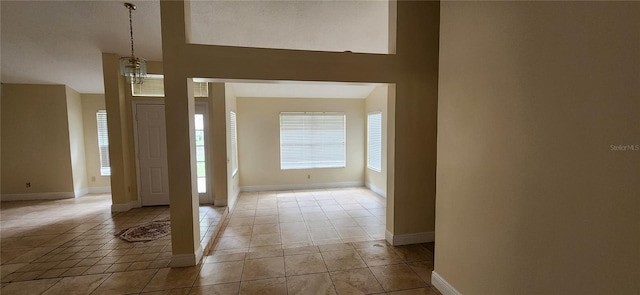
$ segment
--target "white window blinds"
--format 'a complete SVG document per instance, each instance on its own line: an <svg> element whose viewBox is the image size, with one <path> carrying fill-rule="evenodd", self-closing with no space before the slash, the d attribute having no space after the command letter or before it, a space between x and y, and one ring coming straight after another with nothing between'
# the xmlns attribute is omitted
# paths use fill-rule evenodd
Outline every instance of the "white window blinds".
<svg viewBox="0 0 640 295"><path fill-rule="evenodd" d="M344 113L280 113L280 143L281 169L329 168L346 166L346 118Z"/></svg>
<svg viewBox="0 0 640 295"><path fill-rule="evenodd" d="M232 171L232 175L236 174L238 170L238 166L237 145L237 132L236 117L236 113L232 111L230 113L230 126L231 148L231 159Z"/></svg>
<svg viewBox="0 0 640 295"><path fill-rule="evenodd" d="M100 161L100 170L101 176L109 176L111 175L109 155L109 144L108 137L107 118L107 114L105 110L99 110L97 113L97 125L98 141Z"/></svg>
<svg viewBox="0 0 640 295"><path fill-rule="evenodd" d="M164 88L164 79L163 75L156 75L150 74L144 80L144 84L131 84L132 92L132 96L153 97L165 97ZM193 82L194 97L208 97L208 89L207 82Z"/></svg>
<svg viewBox="0 0 640 295"><path fill-rule="evenodd" d="M372 170L379 172L381 172L382 154L382 112L372 112L368 114L367 123L367 167Z"/></svg>

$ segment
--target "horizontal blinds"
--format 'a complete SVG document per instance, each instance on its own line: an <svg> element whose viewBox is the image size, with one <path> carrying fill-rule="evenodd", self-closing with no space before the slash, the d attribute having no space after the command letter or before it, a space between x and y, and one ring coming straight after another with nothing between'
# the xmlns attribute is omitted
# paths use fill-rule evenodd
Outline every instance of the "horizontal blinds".
<svg viewBox="0 0 640 295"><path fill-rule="evenodd" d="M372 170L380 172L381 171L382 155L382 116L381 112L373 112L368 114L367 127L367 167Z"/></svg>
<svg viewBox="0 0 640 295"><path fill-rule="evenodd" d="M108 132L107 123L107 114L105 110L99 110L96 115L97 119L98 142L100 157L100 170L102 176L107 176L111 175L110 167L109 150Z"/></svg>
<svg viewBox="0 0 640 295"><path fill-rule="evenodd" d="M230 129L231 144L232 172L233 176L238 171L238 167L237 144L237 136L236 113L234 112L230 112Z"/></svg>
<svg viewBox="0 0 640 295"><path fill-rule="evenodd" d="M132 90L132 96L165 97L164 86L164 79L162 75L151 75L145 78L143 84L131 84ZM194 97L208 97L208 89L207 82L193 82Z"/></svg>
<svg viewBox="0 0 640 295"><path fill-rule="evenodd" d="M194 82L194 97L208 97L208 83L206 82Z"/></svg>
<svg viewBox="0 0 640 295"><path fill-rule="evenodd" d="M345 123L346 119L344 113L280 113L280 120L281 169L329 168L334 167L346 167Z"/></svg>
<svg viewBox="0 0 640 295"><path fill-rule="evenodd" d="M134 84L136 83L131 84L132 90L132 96L143 96L164 97L164 79L161 77L148 77L144 79L143 84Z"/></svg>

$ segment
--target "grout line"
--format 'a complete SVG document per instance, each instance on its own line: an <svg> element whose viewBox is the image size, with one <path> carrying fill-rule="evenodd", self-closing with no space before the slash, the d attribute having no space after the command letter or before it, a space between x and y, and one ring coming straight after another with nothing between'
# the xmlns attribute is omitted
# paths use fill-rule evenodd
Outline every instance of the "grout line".
<svg viewBox="0 0 640 295"><path fill-rule="evenodd" d="M54 248L41 256L56 255L51 253L60 249L66 249L72 247L79 247L78 251L70 252L72 255L86 248L95 248L95 246L101 246L95 249L85 251L87 252L106 251L104 255L99 255L98 260L108 256L112 257L122 257L129 254L122 254L137 248L136 246L122 245L111 241L118 240L112 237L105 242L98 244L93 244L93 241L98 241L91 232L100 231L110 232L118 228L113 223L113 219L118 219L120 226L132 225L144 221L151 221L162 217L166 217L168 209L163 207L162 210L134 209L130 212L118 212L108 217L99 216L86 221L87 224L92 224L91 228L77 229L84 226L81 224L76 224L72 227L57 235L73 235L72 239L60 245L54 245ZM257 213L261 210L276 210L278 219L277 226L279 232L280 242L279 247L284 253L281 223L279 219L282 210L287 208L278 206L279 203L284 202L296 201L296 207L289 207L300 213L308 240L300 243L305 244L310 240L310 246L318 246L318 241L313 240L311 234L311 228L308 226L315 220L307 220L300 203L313 200L319 209L316 213L312 208L310 214L321 213L330 223L330 228L337 232L337 228L318 201L332 201L340 207L342 212L347 212L341 204L337 202L337 198L354 198L346 202L342 202L346 205L353 204L358 204L365 209L375 217L370 210L363 206L364 201L370 201L369 197L362 198L361 194L352 194L338 190L299 190L297 191L288 191L278 192L274 195L269 195L264 199L261 194L252 196L251 200L247 202L248 206L254 203L254 215L250 216L253 222L251 225L252 230L250 240L253 235L253 228L256 226L255 221ZM222 237L222 233L228 228L228 222L231 217L231 213L219 220L220 229L212 239L215 243ZM258 209L259 200L269 200L269 202L275 201L276 206L262 209ZM244 271L245 262L248 258L247 254L251 252L251 246L245 252L242 271ZM340 234L335 243L346 243ZM209 216L208 213L200 214L200 219L203 220ZM117 272L109 273L105 272L106 276L105 281ZM214 254L216 251L213 245L207 254ZM204 265L204 263L197 265L199 275ZM363 240L378 240L367 234L368 236ZM157 274L160 268L150 268L155 270L154 276ZM111 255L117 250L122 255ZM355 228L364 229L359 223ZM167 246L158 244L164 250ZM322 256L323 262L326 268L326 262ZM139 261L129 262L130 265ZM286 277L286 265L285 263L285 279ZM191 287L193 288L195 285L195 280ZM147 287L151 280L144 286ZM361 260L360 254L356 251ZM26 264L31 264L34 262L30 262ZM328 267L326 273L329 273ZM84 241L92 241L88 243ZM117 264L113 263L110 266ZM86 266L89 268L93 266Z"/></svg>

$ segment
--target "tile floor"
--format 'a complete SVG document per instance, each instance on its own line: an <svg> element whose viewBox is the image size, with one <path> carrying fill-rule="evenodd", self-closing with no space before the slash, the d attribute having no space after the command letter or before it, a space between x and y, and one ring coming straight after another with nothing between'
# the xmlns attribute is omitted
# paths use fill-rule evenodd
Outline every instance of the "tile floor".
<svg viewBox="0 0 640 295"><path fill-rule="evenodd" d="M430 285L430 277L433 266L433 243L393 247L384 242L385 204L382 198L363 188L324 190L248 193L242 193L234 210L220 225L220 233L200 265L186 268L167 268L171 253L169 238L142 244L132 244L113 238L113 232L139 223L168 217L168 207L142 208L112 215L98 197L72 200L69 204L59 201L2 203L1 248L2 294L372 294L441 294ZM217 227L205 223L216 218L201 209L201 220L205 220L202 237L211 236Z"/></svg>
<svg viewBox="0 0 640 295"><path fill-rule="evenodd" d="M169 219L169 206L163 206L138 208L126 212L110 213L111 196L107 194L87 195L76 199L5 202L0 203L0 280L2 287L0 294L40 294L39 287L45 288L49 294L57 294L49 289L51 283L59 283L51 290L66 289L61 286L71 284L78 294L89 294L92 290L75 288L76 282L86 285L85 279L108 278L112 274L143 270L155 271L168 266L171 256L171 245L170 236L146 243L130 243L115 237L114 233L133 226L156 220ZM200 206L201 241L210 241L219 229L226 209L209 206ZM94 288L101 284L101 280Z"/></svg>

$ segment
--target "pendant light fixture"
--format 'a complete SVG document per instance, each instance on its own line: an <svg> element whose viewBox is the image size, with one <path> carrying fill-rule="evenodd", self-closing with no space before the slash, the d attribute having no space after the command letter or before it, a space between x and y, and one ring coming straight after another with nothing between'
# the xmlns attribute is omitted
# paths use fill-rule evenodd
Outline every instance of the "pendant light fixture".
<svg viewBox="0 0 640 295"><path fill-rule="evenodd" d="M131 56L120 57L120 74L126 77L128 83L135 84L143 84L144 79L147 75L146 63L145 59L135 57L134 50L133 36L132 19L132 11L136 10L136 6L130 3L124 3L124 5L129 11L130 38L131 44Z"/></svg>

